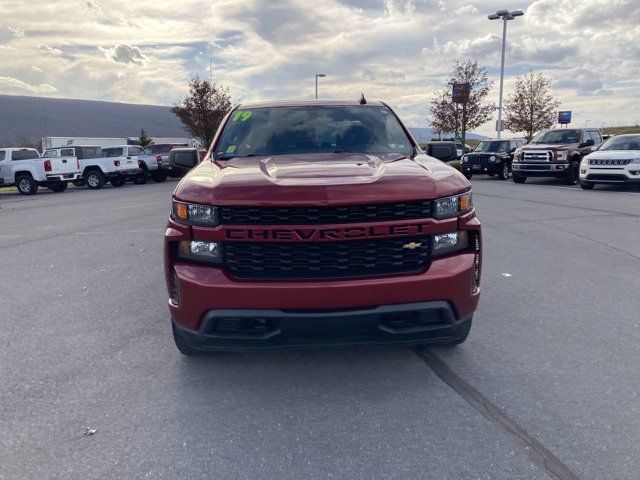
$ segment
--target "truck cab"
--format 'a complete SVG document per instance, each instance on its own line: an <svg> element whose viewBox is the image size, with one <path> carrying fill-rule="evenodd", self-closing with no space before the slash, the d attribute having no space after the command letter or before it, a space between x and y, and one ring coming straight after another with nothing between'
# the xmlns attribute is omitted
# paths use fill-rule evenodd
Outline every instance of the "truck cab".
<svg viewBox="0 0 640 480"><path fill-rule="evenodd" d="M602 135L599 129L583 128L558 128L541 132L533 138L531 142L516 150L513 162L513 182L518 183L524 183L528 177L549 177L562 178L568 186L578 184L580 163L583 157L597 148L602 142Z"/></svg>
<svg viewBox="0 0 640 480"><path fill-rule="evenodd" d="M55 192L61 192L66 190L69 181L77 180L80 176L80 165L76 158L63 158L59 157L41 158L39 152L32 148L1 148L0 153L0 185L15 185L20 193L24 195L34 195L40 186L45 187Z"/></svg>
<svg viewBox="0 0 640 480"><path fill-rule="evenodd" d="M512 163L516 149L524 145L524 139L491 139L480 142L474 151L464 155L461 161L461 170L467 179L472 178L473 174L487 174L491 176L497 175L502 180L507 180L512 169Z"/></svg>

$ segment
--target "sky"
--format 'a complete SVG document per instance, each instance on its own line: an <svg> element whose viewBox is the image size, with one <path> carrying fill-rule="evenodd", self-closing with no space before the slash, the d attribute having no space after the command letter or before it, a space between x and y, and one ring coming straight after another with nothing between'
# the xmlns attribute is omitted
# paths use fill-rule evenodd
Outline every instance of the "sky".
<svg viewBox="0 0 640 480"><path fill-rule="evenodd" d="M327 74L319 80L320 99L357 99L363 91L368 99L387 101L410 127L428 127L428 105L434 91L444 88L455 60L473 59L485 66L494 85L487 100L498 102L502 21L488 21L487 15L499 9L524 9L525 15L508 23L505 75L505 95L511 91L516 77L528 72L542 72L550 77L552 92L561 102L560 109L573 111L574 126L630 125L640 123L640 0L246 0L0 0L0 94L25 95L171 105L187 94L187 81L196 74L229 87L233 102L314 98L314 74ZM475 132L491 136L497 115Z"/></svg>

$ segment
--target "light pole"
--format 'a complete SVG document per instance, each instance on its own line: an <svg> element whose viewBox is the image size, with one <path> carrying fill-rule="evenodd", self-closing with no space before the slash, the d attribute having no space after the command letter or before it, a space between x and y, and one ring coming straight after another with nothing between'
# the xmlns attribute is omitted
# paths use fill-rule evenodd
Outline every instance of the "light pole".
<svg viewBox="0 0 640 480"><path fill-rule="evenodd" d="M494 20L503 19L503 25L502 47L501 66L500 84L499 95L498 120L496 127L497 133L497 139L501 138L502 124L502 111L503 91L504 69L506 39L507 21L512 20L516 17L524 15L523 10L516 10L512 11L506 10L499 10L494 14L488 15L488 20Z"/></svg>
<svg viewBox="0 0 640 480"><path fill-rule="evenodd" d="M320 73L319 74L315 74L315 98L318 99L318 78L321 78L326 77L326 74Z"/></svg>

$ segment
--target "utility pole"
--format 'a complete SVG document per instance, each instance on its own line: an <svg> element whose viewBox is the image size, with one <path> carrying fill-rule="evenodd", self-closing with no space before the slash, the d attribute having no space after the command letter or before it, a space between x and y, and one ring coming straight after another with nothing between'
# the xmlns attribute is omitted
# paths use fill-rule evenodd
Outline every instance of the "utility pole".
<svg viewBox="0 0 640 480"><path fill-rule="evenodd" d="M326 74L320 73L319 74L315 74L315 98L318 99L318 78L326 77Z"/></svg>

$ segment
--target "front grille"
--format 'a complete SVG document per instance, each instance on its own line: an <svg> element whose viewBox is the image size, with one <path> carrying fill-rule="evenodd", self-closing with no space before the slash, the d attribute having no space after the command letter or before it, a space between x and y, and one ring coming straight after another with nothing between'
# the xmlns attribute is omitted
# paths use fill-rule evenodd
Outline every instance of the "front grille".
<svg viewBox="0 0 640 480"><path fill-rule="evenodd" d="M536 171L547 170L551 170L551 165L519 165L518 168L520 170L529 170Z"/></svg>
<svg viewBox="0 0 640 480"><path fill-rule="evenodd" d="M593 165L620 166L628 165L631 163L631 159L589 159L589 165Z"/></svg>
<svg viewBox="0 0 640 480"><path fill-rule="evenodd" d="M224 244L223 252L224 262L232 276L239 279L271 279L276 280L299 279L349 278L370 276L417 273L427 268L429 261L429 238L403 238L394 239L332 242L229 242ZM413 248L404 248L410 244Z"/></svg>
<svg viewBox="0 0 640 480"><path fill-rule="evenodd" d="M553 152L548 150L525 150L523 153L522 161L527 162L548 162L552 161L553 157Z"/></svg>
<svg viewBox="0 0 640 480"><path fill-rule="evenodd" d="M491 163L489 159L491 155L468 155L465 163L474 164L478 164Z"/></svg>
<svg viewBox="0 0 640 480"><path fill-rule="evenodd" d="M219 206L219 213L222 224L233 225L249 224L251 225L302 224L300 225L351 223L418 219L431 218L431 201L425 200L394 203L386 203L363 205L326 206L291 206L273 207L237 206Z"/></svg>

